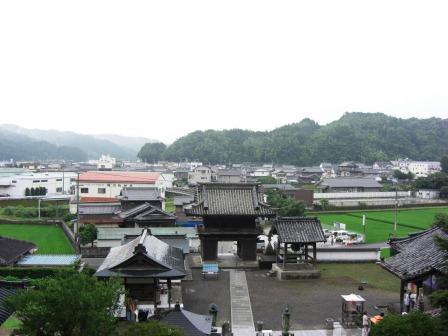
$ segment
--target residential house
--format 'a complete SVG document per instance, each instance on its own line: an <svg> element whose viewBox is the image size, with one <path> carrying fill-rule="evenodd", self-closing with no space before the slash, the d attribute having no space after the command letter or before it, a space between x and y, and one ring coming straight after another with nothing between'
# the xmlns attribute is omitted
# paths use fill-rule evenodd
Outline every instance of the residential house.
<svg viewBox="0 0 448 336"><path fill-rule="evenodd" d="M160 189L154 186L155 187L124 187L122 190L121 195L117 197L121 204L123 210L127 210L143 204L148 203L152 205L161 209L164 209L165 202Z"/></svg>
<svg viewBox="0 0 448 336"><path fill-rule="evenodd" d="M112 157L109 155L105 155L103 154L98 161L97 165L97 169L99 170L108 171L112 170L115 167L116 163L116 159Z"/></svg>
<svg viewBox="0 0 448 336"><path fill-rule="evenodd" d="M162 174L157 172L140 172L118 171L88 171L79 175L79 181L80 197L89 197L116 198L120 195L123 188L129 187L140 188L155 187L159 189L163 198L166 188L171 187Z"/></svg>
<svg viewBox="0 0 448 336"><path fill-rule="evenodd" d="M337 171L337 175L341 177L350 177L363 176L363 173L359 164L355 162L351 161L347 161L349 162L344 162L338 165Z"/></svg>
<svg viewBox="0 0 448 336"><path fill-rule="evenodd" d="M198 166L192 170L188 175L188 185L193 186L198 184L199 183L208 183L216 181L216 175L213 170L210 166Z"/></svg>
<svg viewBox="0 0 448 336"><path fill-rule="evenodd" d="M219 169L217 175L217 182L220 183L238 183L242 182L243 179L243 175L241 170L237 170Z"/></svg>

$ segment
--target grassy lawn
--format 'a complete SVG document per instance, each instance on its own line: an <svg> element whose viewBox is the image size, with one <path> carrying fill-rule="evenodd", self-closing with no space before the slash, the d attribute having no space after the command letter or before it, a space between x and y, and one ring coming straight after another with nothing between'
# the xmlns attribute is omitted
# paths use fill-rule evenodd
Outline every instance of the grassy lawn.
<svg viewBox="0 0 448 336"><path fill-rule="evenodd" d="M338 222L345 223L347 230L360 233L364 233L364 229L362 225L362 216L366 214L366 226L365 230L367 243L383 242L388 240L393 233L395 215L393 210L375 211L356 211L343 213L323 214L316 214L324 225L331 228L334 221ZM406 236L410 233L429 228L433 221L435 214L440 213L448 213L448 207L440 207L438 208L402 209L398 210L398 216L397 237Z"/></svg>
<svg viewBox="0 0 448 336"><path fill-rule="evenodd" d="M175 212L174 199L172 198L166 198L165 203L165 211L168 212Z"/></svg>
<svg viewBox="0 0 448 336"><path fill-rule="evenodd" d="M73 254L74 251L68 239L60 227L56 226L44 225L0 224L0 236L3 236L33 242L38 246L37 254Z"/></svg>
<svg viewBox="0 0 448 336"><path fill-rule="evenodd" d="M9 317L2 325L3 328L9 330L13 330L21 326L21 322L13 315Z"/></svg>
<svg viewBox="0 0 448 336"><path fill-rule="evenodd" d="M400 285L399 279L383 269L376 264L369 264L318 264L318 268L320 269L322 279L331 283L333 280L336 284L342 280L340 279L348 278L353 282L361 284L361 282L366 281L369 287L372 287L389 291L398 292Z"/></svg>

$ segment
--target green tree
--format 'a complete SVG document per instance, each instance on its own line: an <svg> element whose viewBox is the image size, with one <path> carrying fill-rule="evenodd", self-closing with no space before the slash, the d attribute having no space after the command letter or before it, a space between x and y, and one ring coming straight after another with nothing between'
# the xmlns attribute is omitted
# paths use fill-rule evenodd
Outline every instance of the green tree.
<svg viewBox="0 0 448 336"><path fill-rule="evenodd" d="M143 161L148 163L153 162L157 162L161 160L162 160L164 152L166 149L166 145L160 142L157 142L153 143L146 143L140 150L137 156Z"/></svg>
<svg viewBox="0 0 448 336"><path fill-rule="evenodd" d="M25 190L25 196L30 196L31 195L30 190L31 189L27 187Z"/></svg>
<svg viewBox="0 0 448 336"><path fill-rule="evenodd" d="M35 196L36 194L36 190L33 186L30 190L30 194L31 196Z"/></svg>
<svg viewBox="0 0 448 336"><path fill-rule="evenodd" d="M441 160L441 164L442 172L446 174L448 174L448 155L445 155Z"/></svg>
<svg viewBox="0 0 448 336"><path fill-rule="evenodd" d="M160 322L154 321L138 323L133 323L128 326L127 330L118 334L121 336L181 336L184 334L180 330L166 325Z"/></svg>
<svg viewBox="0 0 448 336"><path fill-rule="evenodd" d="M107 336L113 334L116 320L114 314L117 308L118 299L121 292L121 285L117 280L100 281L84 272L80 273L74 270L60 272L57 276L45 278L37 281L36 290L21 291L7 301L7 305L11 307L22 324L14 334L22 336L39 336L43 335L78 336L86 335L99 336Z"/></svg>
<svg viewBox="0 0 448 336"><path fill-rule="evenodd" d="M288 196L277 190L272 189L266 192L267 196L267 200L270 205L278 209L278 215L288 217L293 216L303 216L305 211L305 207L303 203L296 200Z"/></svg>
<svg viewBox="0 0 448 336"><path fill-rule="evenodd" d="M448 186L444 186L440 188L440 198L446 199L447 197L448 199Z"/></svg>
<svg viewBox="0 0 448 336"><path fill-rule="evenodd" d="M79 230L79 235L80 243L83 245L90 244L93 248L93 242L97 239L97 235L98 231L95 225L91 224L86 224L88 225L81 226Z"/></svg>
<svg viewBox="0 0 448 336"><path fill-rule="evenodd" d="M399 180L411 180L414 178L414 174L413 176L412 172L405 173L399 170L394 170L394 177Z"/></svg>
<svg viewBox="0 0 448 336"><path fill-rule="evenodd" d="M396 315L392 314L388 315L379 323L377 325L373 325L369 336L391 336L395 335L404 336L433 336L439 334L439 324L437 318L432 318L425 314L420 312L416 312L405 315Z"/></svg>
<svg viewBox="0 0 448 336"><path fill-rule="evenodd" d="M277 182L278 181L274 178L270 176L260 176L262 177L257 177L257 181L263 184L276 184Z"/></svg>

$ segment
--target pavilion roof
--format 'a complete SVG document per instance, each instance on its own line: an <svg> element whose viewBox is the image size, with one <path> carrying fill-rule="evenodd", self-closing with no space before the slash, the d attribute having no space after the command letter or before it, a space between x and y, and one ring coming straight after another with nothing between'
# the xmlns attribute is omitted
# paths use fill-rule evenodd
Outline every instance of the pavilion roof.
<svg viewBox="0 0 448 336"><path fill-rule="evenodd" d="M181 278L186 275L182 250L171 246L148 233L148 230L143 230L142 234L135 239L121 246L111 248L109 253L95 274L100 277L120 276L125 277L150 277ZM156 264L160 267L149 267L145 268L144 265L139 265L138 269L131 269L127 270L123 265L137 255L141 255L152 265Z"/></svg>
<svg viewBox="0 0 448 336"><path fill-rule="evenodd" d="M440 249L435 240L436 236L444 239L448 239L448 233L436 226L418 234L405 238L389 242L392 248L398 249L399 253L383 262L381 266L403 280L410 280L425 276L429 274L438 272L448 274L448 256L446 252Z"/></svg>
<svg viewBox="0 0 448 336"><path fill-rule="evenodd" d="M268 204L264 203L262 188L260 184L248 183L202 183L197 186L194 202L190 207L185 209L185 214L193 216L226 215L272 217L276 214L274 210Z"/></svg>
<svg viewBox="0 0 448 336"><path fill-rule="evenodd" d="M278 243L307 243L322 242L326 241L320 221L317 217L281 217L275 220L271 229L271 234L278 234Z"/></svg>

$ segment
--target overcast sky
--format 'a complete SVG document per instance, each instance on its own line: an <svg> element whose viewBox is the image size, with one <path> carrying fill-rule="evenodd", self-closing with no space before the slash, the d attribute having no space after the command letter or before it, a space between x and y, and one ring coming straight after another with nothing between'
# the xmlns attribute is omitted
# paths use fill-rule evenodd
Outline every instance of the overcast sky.
<svg viewBox="0 0 448 336"><path fill-rule="evenodd" d="M13 123L24 127L67 130L83 133L109 133L144 136L168 142L193 130L235 128L267 130L308 117L322 124L338 119L345 111L381 112L398 117L448 117L448 1L259 1L109 1L33 1L0 1L0 123Z"/></svg>

